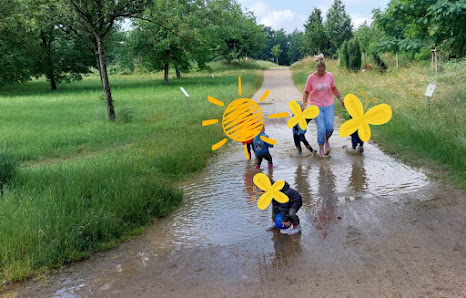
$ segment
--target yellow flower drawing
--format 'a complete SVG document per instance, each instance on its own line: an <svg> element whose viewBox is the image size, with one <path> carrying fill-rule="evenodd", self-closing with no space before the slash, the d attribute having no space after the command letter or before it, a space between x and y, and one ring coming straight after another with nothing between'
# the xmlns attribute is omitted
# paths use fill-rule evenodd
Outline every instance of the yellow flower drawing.
<svg viewBox="0 0 466 298"><path fill-rule="evenodd" d="M361 94L366 96L366 103L364 109L360 100L354 94L347 94L344 99L344 104L348 112L352 118L344 123L340 128L339 133L340 137L346 137L357 131L360 138L363 142L367 142L371 136L371 132L369 124L374 125L381 125L386 123L392 118L392 110L390 106L386 104L380 104L371 108L366 112L367 105L372 101L378 102L377 98L372 98L367 102L367 96L365 92L361 90Z"/></svg>
<svg viewBox="0 0 466 298"><path fill-rule="evenodd" d="M307 128L307 123L306 119L310 119L314 118L318 116L320 111L318 107L314 105L308 107L302 111L300 106L299 105L296 101L290 101L289 103L289 107L294 116L289 119L287 123L287 127L290 128L298 124L303 131Z"/></svg>
<svg viewBox="0 0 466 298"><path fill-rule="evenodd" d="M283 180L277 181L272 185L270 180L268 176L262 173L259 173L254 176L253 180L256 186L265 192L260 197L258 201L257 205L260 210L265 210L274 198L278 203L285 203L289 201L289 198L283 193L280 190L284 187L285 183Z"/></svg>

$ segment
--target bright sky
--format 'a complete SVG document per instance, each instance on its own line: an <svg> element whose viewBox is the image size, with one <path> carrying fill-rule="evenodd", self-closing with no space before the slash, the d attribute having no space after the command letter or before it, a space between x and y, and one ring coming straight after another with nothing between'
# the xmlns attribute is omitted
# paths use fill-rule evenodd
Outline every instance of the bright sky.
<svg viewBox="0 0 466 298"><path fill-rule="evenodd" d="M283 28L286 32L290 33L296 28L300 31L304 31L304 25L314 8L319 8L322 12L323 21L325 22L327 12L333 3L333 0L290 0L286 1L280 0L238 0L243 8L254 12L258 23L271 27L275 30ZM351 18L354 30L366 21L370 24L372 21L372 10L378 8L385 9L390 0L342 0L346 12Z"/></svg>

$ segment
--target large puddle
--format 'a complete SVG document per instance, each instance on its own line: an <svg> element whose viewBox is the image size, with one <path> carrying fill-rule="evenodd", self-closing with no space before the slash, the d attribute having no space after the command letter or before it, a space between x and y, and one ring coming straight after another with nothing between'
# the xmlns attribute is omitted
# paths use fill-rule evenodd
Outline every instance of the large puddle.
<svg viewBox="0 0 466 298"><path fill-rule="evenodd" d="M269 175L276 180L285 180L303 196L303 205L299 213L303 227L313 224L318 230L321 226L318 221L329 222L337 219L336 208L341 204L345 204L355 200L370 200L376 199L397 200L403 194L423 188L428 182L427 177L422 173L406 166L386 155L375 146L366 143L364 154L355 155L346 153L343 145L350 145L350 138L340 139L337 129L331 139L332 151L330 159L323 159L312 155L305 149L300 157L294 146L291 130L286 127L286 120L266 120L266 133L272 138L277 140L277 145L270 150L274 164L274 168L268 168L265 159L260 170L256 169L254 160L247 161L241 144L228 140L229 147L222 147L219 154L202 174L182 185L185 196L184 205L174 214L160 222L150 233L156 232L159 245L224 245L255 237L264 233L264 226L270 222L270 207L265 211L261 211L256 207L253 178L259 171ZM281 104L271 105L267 103L260 106L265 115L282 111L287 111L287 107ZM307 133L307 139L314 148L316 147L316 130L314 122L310 122L310 128Z"/></svg>

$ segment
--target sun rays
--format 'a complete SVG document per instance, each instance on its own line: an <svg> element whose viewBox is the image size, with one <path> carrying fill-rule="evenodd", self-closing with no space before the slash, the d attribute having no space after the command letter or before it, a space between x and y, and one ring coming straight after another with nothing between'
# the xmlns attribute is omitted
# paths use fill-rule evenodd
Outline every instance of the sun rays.
<svg viewBox="0 0 466 298"><path fill-rule="evenodd" d="M244 143L245 158L250 159L246 144L255 138L262 131L264 124L264 118L263 113L258 103L248 98L238 98L229 104L225 110L221 121L224 132L226 136L235 141ZM318 112L318 108L314 106L308 107L303 112L296 101L290 101L289 106L290 110L294 115L288 122L287 126L291 127L297 124L304 130L307 124L306 119L311 119L317 116ZM288 117L291 115L287 112L282 112L268 115L268 118L274 119ZM208 101L215 105L223 107L225 103L208 95ZM211 146L214 151L226 144L228 138L225 138ZM209 119L201 122L203 126L213 125L219 123L220 119ZM276 145L278 141L261 135L261 140L272 145ZM238 95L242 96L242 88L241 77L238 77ZM259 102L264 101L271 92L267 89L260 98Z"/></svg>

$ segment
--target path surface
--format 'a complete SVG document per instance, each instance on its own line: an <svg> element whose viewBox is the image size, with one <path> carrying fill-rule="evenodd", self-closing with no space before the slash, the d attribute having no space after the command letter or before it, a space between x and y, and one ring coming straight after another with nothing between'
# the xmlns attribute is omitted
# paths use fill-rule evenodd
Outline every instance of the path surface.
<svg viewBox="0 0 466 298"><path fill-rule="evenodd" d="M21 297L466 297L466 198L462 192L442 183L430 181L425 174L400 163L385 154L375 146L366 143L364 155L348 155L341 146L350 144L349 138L339 138L337 129L330 141L333 146L331 158L325 160L311 156L298 157L285 119L270 121L266 119L266 134L279 142L271 151L275 166L272 170L263 165L261 170L279 180L285 180L302 193L304 203L299 212L303 227L302 235L288 236L276 232L265 232L264 228L270 221L270 210L260 211L252 200L254 195L252 178L257 172L252 163L245 160L241 145L229 140L205 171L182 186L186 197L184 205L170 216L154 223L145 234L109 252L70 266L61 273L44 280L27 282L7 292ZM267 88L271 93L261 104L264 115L287 111L287 102L292 99L300 99L301 94L292 83L289 68L266 70L263 86L252 99L258 100ZM307 137L314 147L316 142L315 123L311 122Z"/></svg>

